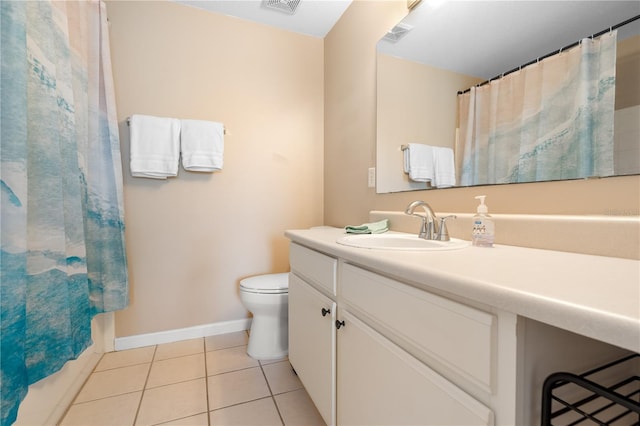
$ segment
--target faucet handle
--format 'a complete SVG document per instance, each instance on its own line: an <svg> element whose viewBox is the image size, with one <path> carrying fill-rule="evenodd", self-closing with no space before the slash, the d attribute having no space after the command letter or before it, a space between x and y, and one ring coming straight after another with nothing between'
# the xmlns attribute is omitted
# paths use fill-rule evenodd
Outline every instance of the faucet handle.
<svg viewBox="0 0 640 426"><path fill-rule="evenodd" d="M420 218L421 220L421 225L419 234L419 238L426 239L429 234L429 225L433 226L432 225L427 223L427 217L423 215L413 214L412 215Z"/></svg>
<svg viewBox="0 0 640 426"><path fill-rule="evenodd" d="M457 218L457 216L455 215L449 215L444 217L440 218L440 222L439 231L437 236L436 239L442 241L449 241L450 239L446 225L446 220L450 218Z"/></svg>

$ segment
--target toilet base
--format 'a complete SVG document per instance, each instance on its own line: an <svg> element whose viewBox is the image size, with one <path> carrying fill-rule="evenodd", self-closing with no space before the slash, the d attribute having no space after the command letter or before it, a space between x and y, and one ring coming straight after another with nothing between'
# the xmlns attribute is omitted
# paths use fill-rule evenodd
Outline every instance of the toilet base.
<svg viewBox="0 0 640 426"><path fill-rule="evenodd" d="M252 358L258 360L269 360L282 359L288 356L288 327L287 318L269 317L264 317L260 318L254 316L251 326L249 336L249 340L247 348L247 354Z"/></svg>
<svg viewBox="0 0 640 426"><path fill-rule="evenodd" d="M277 354L273 353L264 354L260 353L253 353L247 348L247 353L251 358L259 361L263 361L282 360L286 359L288 355L288 350L286 350Z"/></svg>

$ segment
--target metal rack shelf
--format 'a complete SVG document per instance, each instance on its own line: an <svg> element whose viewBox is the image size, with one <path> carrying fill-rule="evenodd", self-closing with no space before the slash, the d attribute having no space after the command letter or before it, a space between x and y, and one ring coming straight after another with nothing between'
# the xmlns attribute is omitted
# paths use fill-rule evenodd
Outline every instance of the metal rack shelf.
<svg viewBox="0 0 640 426"><path fill-rule="evenodd" d="M543 426L564 425L640 425L640 354L634 354L579 375L562 372L551 374L545 381L543 387L541 422ZM598 376L606 376L613 377L614 383L605 385L598 383ZM619 377L622 371L624 377ZM631 377L627 374L631 371Z"/></svg>

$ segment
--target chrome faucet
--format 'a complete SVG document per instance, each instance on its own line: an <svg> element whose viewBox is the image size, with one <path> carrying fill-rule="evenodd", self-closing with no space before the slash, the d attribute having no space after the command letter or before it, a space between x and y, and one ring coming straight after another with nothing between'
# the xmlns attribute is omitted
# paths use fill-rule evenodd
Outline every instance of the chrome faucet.
<svg viewBox="0 0 640 426"><path fill-rule="evenodd" d="M455 218L456 216L452 215L440 218L440 223L438 224L438 218L430 206L424 201L417 200L411 203L405 210L405 214L418 217L422 220L420 231L418 236L423 239L432 240L449 241L450 239L445 221L450 218ZM418 207L422 207L425 212L424 216L413 211Z"/></svg>
<svg viewBox="0 0 640 426"><path fill-rule="evenodd" d="M427 239L430 240L434 239L434 235L437 231L436 216L431 207L427 203L423 201L418 200L411 203L405 210L405 214L418 217L422 220L421 228L419 234L419 238ZM421 207L425 210L425 215L421 215L413 212L417 207Z"/></svg>

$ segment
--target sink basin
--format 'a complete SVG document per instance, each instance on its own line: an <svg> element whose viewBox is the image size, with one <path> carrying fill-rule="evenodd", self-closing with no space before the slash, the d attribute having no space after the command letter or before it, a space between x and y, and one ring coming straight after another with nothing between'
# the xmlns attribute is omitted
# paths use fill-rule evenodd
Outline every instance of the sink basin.
<svg viewBox="0 0 640 426"><path fill-rule="evenodd" d="M399 234L385 233L383 234L354 234L339 238L336 242L343 245L360 248L373 249L416 251L436 251L460 249L469 246L470 242L453 238L449 241L426 240L412 234Z"/></svg>

